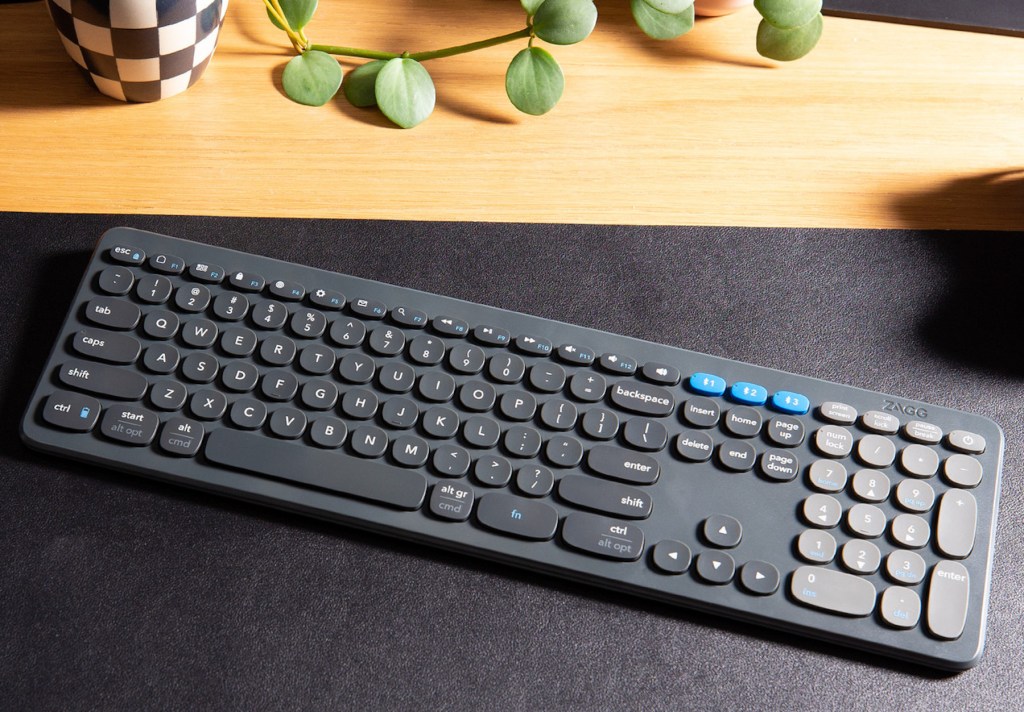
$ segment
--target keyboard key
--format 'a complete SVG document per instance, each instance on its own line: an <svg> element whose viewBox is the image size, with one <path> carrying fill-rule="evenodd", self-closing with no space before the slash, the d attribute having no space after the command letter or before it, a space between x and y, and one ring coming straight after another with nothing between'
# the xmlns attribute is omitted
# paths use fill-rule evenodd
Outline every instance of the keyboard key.
<svg viewBox="0 0 1024 712"><path fill-rule="evenodd" d="M762 386L747 382L737 382L732 385L729 390L729 397L734 401L741 404L754 406L763 405L767 400L768 394L766 389Z"/></svg>
<svg viewBox="0 0 1024 712"><path fill-rule="evenodd" d="M73 349L80 354L89 358L116 364L130 364L135 362L141 353L141 343L134 337L124 334L98 329L84 328L77 332L72 343Z"/></svg>
<svg viewBox="0 0 1024 712"><path fill-rule="evenodd" d="M182 258L168 254L160 253L150 257L149 262L150 269L163 274L174 275L181 275L185 268L185 263Z"/></svg>
<svg viewBox="0 0 1024 712"><path fill-rule="evenodd" d="M923 558L915 552L902 550L895 550L886 557L886 575L896 583L907 585L915 585L921 582L924 578L926 570L926 564Z"/></svg>
<svg viewBox="0 0 1024 712"><path fill-rule="evenodd" d="M851 484L852 491L855 496L867 502L883 502L888 498L890 490L890 479L883 473L877 470L861 469L854 474Z"/></svg>
<svg viewBox="0 0 1024 712"><path fill-rule="evenodd" d="M300 301L305 295L305 290L304 286L296 282L283 280L274 280L269 285L269 290L270 294L280 299L288 301Z"/></svg>
<svg viewBox="0 0 1024 712"><path fill-rule="evenodd" d="M349 309L356 315L371 319L383 319L387 314L387 306L381 301L363 298L358 298L349 302Z"/></svg>
<svg viewBox="0 0 1024 712"><path fill-rule="evenodd" d="M814 526L824 528L832 528L839 523L843 510L839 500L824 494L812 494L804 500L802 511L805 521Z"/></svg>
<svg viewBox="0 0 1024 712"><path fill-rule="evenodd" d="M470 330L468 324L463 320L447 316L438 316L433 319L431 323L432 330L441 335L461 338L468 335Z"/></svg>
<svg viewBox="0 0 1024 712"><path fill-rule="evenodd" d="M112 260L125 264L134 265L141 265L144 261L146 256L144 251L132 246L124 245L117 245L109 249L109 254Z"/></svg>
<svg viewBox="0 0 1024 712"><path fill-rule="evenodd" d="M725 413L724 423L725 429L734 436L746 438L754 437L760 433L763 422L761 415L756 409L740 406L731 409Z"/></svg>
<svg viewBox="0 0 1024 712"><path fill-rule="evenodd" d="M970 456L959 454L955 454L948 457L943 465L943 474L945 479L954 486L972 488L980 484L982 477L982 466L978 460Z"/></svg>
<svg viewBox="0 0 1024 712"><path fill-rule="evenodd" d="M552 345L550 341L544 338L527 335L520 335L515 338L514 343L515 347L523 353L530 355L545 356L551 353L552 349Z"/></svg>
<svg viewBox="0 0 1024 712"><path fill-rule="evenodd" d="M59 390L48 396L43 406L42 413L44 421L56 427L78 432L88 432L93 428L100 415L101 407L100 402L94 398L81 394L63 390Z"/></svg>
<svg viewBox="0 0 1024 712"><path fill-rule="evenodd" d="M393 468L375 461L352 458L336 450L317 450L295 443L274 439L258 434L222 428L209 433L204 451L207 458L216 463L275 479L282 479L345 495L371 500L403 510L415 510L421 508L426 492L426 478L418 472Z"/></svg>
<svg viewBox="0 0 1024 712"><path fill-rule="evenodd" d="M930 536L930 528L927 522L919 516L908 514L901 514L894 518L891 525L891 537L898 545L908 548L922 548L928 543Z"/></svg>
<svg viewBox="0 0 1024 712"><path fill-rule="evenodd" d="M679 456L691 462L701 462L709 460L713 452L714 442L710 435L697 431L686 431L677 436L676 443L676 451Z"/></svg>
<svg viewBox="0 0 1024 712"><path fill-rule="evenodd" d="M835 539L830 533L820 530L807 530L802 532L797 541L797 550L801 557L810 562L824 564L830 563L835 557L837 550L837 543Z"/></svg>
<svg viewBox="0 0 1024 712"><path fill-rule="evenodd" d="M99 289L107 294L114 295L123 295L128 294L134 283L134 275L132 271L126 267L112 266L103 270L100 274L97 281Z"/></svg>
<svg viewBox="0 0 1024 712"><path fill-rule="evenodd" d="M943 434L942 429L931 423L920 421L910 421L905 425L903 430L905 437L914 441L925 444L937 444L942 441Z"/></svg>
<svg viewBox="0 0 1024 712"><path fill-rule="evenodd" d="M613 446L603 445L597 445L590 450L587 459L588 466L597 473L613 479L639 484L651 484L657 481L660 471L660 466L657 461L651 457Z"/></svg>
<svg viewBox="0 0 1024 712"><path fill-rule="evenodd" d="M900 466L910 476L926 478L934 476L938 470L939 462L939 456L932 448L919 444L911 444L902 450L900 454Z"/></svg>
<svg viewBox="0 0 1024 712"><path fill-rule="evenodd" d="M749 561L740 568L740 583L747 592L760 596L766 596L775 593L779 588L781 576L777 568L768 562L760 561Z"/></svg>
<svg viewBox="0 0 1024 712"><path fill-rule="evenodd" d="M816 431L814 441L817 448L821 453L829 457L840 458L848 456L852 451L854 441L852 433L845 428L834 426L823 426Z"/></svg>
<svg viewBox="0 0 1024 712"><path fill-rule="evenodd" d="M598 556L610 559L625 561L635 561L641 556L644 546L644 533L638 526L600 515L584 513L574 513L567 516L562 527L562 537L566 544L573 548Z"/></svg>
<svg viewBox="0 0 1024 712"><path fill-rule="evenodd" d="M940 499L936 523L935 542L940 552L950 558L963 559L969 556L974 547L977 524L977 501L970 492L959 490L949 490Z"/></svg>
<svg viewBox="0 0 1024 712"><path fill-rule="evenodd" d="M775 444L787 447L795 447L801 445L805 436L805 429L802 422L795 418L784 416L774 416L768 421L767 434L769 440Z"/></svg>
<svg viewBox="0 0 1024 712"><path fill-rule="evenodd" d="M877 571L881 563L881 552L875 544L867 541L852 540L843 544L841 557L844 566L854 574L863 575L870 575Z"/></svg>
<svg viewBox="0 0 1024 712"><path fill-rule="evenodd" d="M613 374L631 376L637 371L637 362L633 359L619 354L607 353L600 357L598 362L602 369Z"/></svg>
<svg viewBox="0 0 1024 712"><path fill-rule="evenodd" d="M217 284L223 281L225 274L223 268L217 265L202 262L191 265L188 269L189 276L194 280L210 284Z"/></svg>
<svg viewBox="0 0 1024 712"><path fill-rule="evenodd" d="M159 418L156 413L141 407L132 405L119 405L108 408L104 413L98 429L107 437L125 444L136 446L146 446L154 439L159 423Z"/></svg>
<svg viewBox="0 0 1024 712"><path fill-rule="evenodd" d="M618 382L610 389L610 397L613 404L620 408L635 413L654 416L666 416L675 411L675 400L671 392L664 388L635 381Z"/></svg>
<svg viewBox="0 0 1024 712"><path fill-rule="evenodd" d="M813 488L825 492L840 492L845 488L848 478L847 469L839 462L828 460L815 460L808 470L808 482Z"/></svg>
<svg viewBox="0 0 1024 712"><path fill-rule="evenodd" d="M795 479L799 473L800 464L798 458L789 451L771 449L764 452L760 459L760 470L764 476L772 480L783 482Z"/></svg>
<svg viewBox="0 0 1024 712"><path fill-rule="evenodd" d="M921 513L929 511L933 505L935 497L934 489L925 481L903 480L896 488L896 499L900 506L909 511Z"/></svg>
<svg viewBox="0 0 1024 712"><path fill-rule="evenodd" d="M445 343L441 339L423 334L414 338L409 345L409 357L417 363L425 365L432 365L440 363L444 357L446 349ZM344 332L340 332L341 338L349 341L352 346L362 342L362 336L358 335L358 341L353 338L358 332L357 328L350 326L345 328ZM359 328L363 328L360 323Z"/></svg>
<svg viewBox="0 0 1024 712"><path fill-rule="evenodd" d="M863 427L874 432L885 434L894 434L898 432L900 427L900 420L891 414L878 411L867 411L861 417L861 422Z"/></svg>
<svg viewBox="0 0 1024 712"><path fill-rule="evenodd" d="M951 447L962 452L972 454L980 454L984 453L986 446L985 440L982 436L969 432L961 430L954 430L949 433L948 438L948 442Z"/></svg>
<svg viewBox="0 0 1024 712"><path fill-rule="evenodd" d="M572 396L578 400L585 402L597 402L603 399L605 395L607 386L605 378L599 374L587 371L581 371L574 374L570 380L570 385L569 389Z"/></svg>
<svg viewBox="0 0 1024 712"><path fill-rule="evenodd" d="M886 437L872 434L864 436L857 444L857 455L864 463L876 468L884 468L889 466L895 461L896 449L894 443Z"/></svg>
<svg viewBox="0 0 1024 712"><path fill-rule="evenodd" d="M511 336L507 330L487 325L482 325L474 328L472 332L473 338L479 342L484 344L496 346L505 346L510 342Z"/></svg>
<svg viewBox="0 0 1024 712"><path fill-rule="evenodd" d="M807 413L810 407L810 402L808 398L801 394L788 391L780 391L773 394L771 401L771 407L776 410L786 414L795 415L802 415Z"/></svg>
<svg viewBox="0 0 1024 712"><path fill-rule="evenodd" d="M641 369L641 376L647 380L653 383L669 386L673 386L679 383L681 379L681 374L677 368L658 363L650 362L645 364Z"/></svg>
<svg viewBox="0 0 1024 712"><path fill-rule="evenodd" d="M556 352L557 356L563 361L569 364L576 365L589 365L594 362L596 355L593 350L572 344L565 344L557 348Z"/></svg>
<svg viewBox="0 0 1024 712"><path fill-rule="evenodd" d="M828 401L821 404L819 408L819 412L822 417L829 422L840 425L851 425L855 423L858 417L858 411L850 405L840 402Z"/></svg>
<svg viewBox="0 0 1024 712"><path fill-rule="evenodd" d="M726 385L725 380L718 376L706 373L694 373L688 380L688 385L691 390L700 395L707 396L720 396L725 393Z"/></svg>
<svg viewBox="0 0 1024 712"><path fill-rule="evenodd" d="M76 359L72 359L64 363L59 370L59 380L67 386L120 400L138 400L142 398L148 387L146 379L138 373L108 365Z"/></svg>
<svg viewBox="0 0 1024 712"><path fill-rule="evenodd" d="M309 301L314 305L326 310L335 311L341 310L346 305L346 298L340 291L318 288L313 290L309 294ZM422 326L426 319L425 315L422 315L422 321L417 324L407 324L404 322L397 322L410 326ZM417 314L422 314L422 312L417 312Z"/></svg>
<svg viewBox="0 0 1024 712"><path fill-rule="evenodd" d="M139 307L129 302L109 297L95 297L85 307L86 318L97 325L119 330L129 330L135 328L142 316Z"/></svg>
<svg viewBox="0 0 1024 712"><path fill-rule="evenodd" d="M702 526L702 534L704 538L710 545L720 548L733 548L740 544L742 533L742 527L739 521L729 515L715 514L705 519Z"/></svg>
<svg viewBox="0 0 1024 712"><path fill-rule="evenodd" d="M968 570L959 562L941 561L933 568L929 583L927 611L927 625L932 634L943 639L953 640L959 638L963 633L969 605L970 577Z"/></svg>
<svg viewBox="0 0 1024 712"><path fill-rule="evenodd" d="M718 461L725 468L734 472L744 472L752 469L755 463L756 451L752 445L744 441L728 440L720 445L718 451Z"/></svg>
<svg viewBox="0 0 1024 712"><path fill-rule="evenodd" d="M691 562L691 552L687 544L674 540L662 540L652 548L651 561L654 567L658 572L671 575L682 574L688 570Z"/></svg>
<svg viewBox="0 0 1024 712"><path fill-rule="evenodd" d="M473 489L462 484L453 482L442 482L433 487L429 504L429 509L432 514L440 518L453 521L464 521L468 519L471 513L474 500L474 493Z"/></svg>
<svg viewBox="0 0 1024 712"><path fill-rule="evenodd" d="M689 398L682 407L682 416L686 423L696 428L711 428L717 425L721 416L721 408L717 403L709 398Z"/></svg>
<svg viewBox="0 0 1024 712"><path fill-rule="evenodd" d="M254 273L248 273L239 271L231 274L228 281L230 285L236 289L248 292L259 292L265 287L265 281L263 277Z"/></svg>
<svg viewBox="0 0 1024 712"><path fill-rule="evenodd" d="M181 417L175 417L167 421L162 428L159 443L162 450L168 454L180 457L193 457L199 453L205 430L202 424L197 421Z"/></svg>
<svg viewBox="0 0 1024 712"><path fill-rule="evenodd" d="M544 497L550 494L554 486L554 477L550 469L542 466L529 466L519 469L516 478L516 486L522 494L533 497Z"/></svg>
<svg viewBox="0 0 1024 712"><path fill-rule="evenodd" d="M876 597L876 589L870 581L853 575L824 568L801 566L792 574L790 592L796 600L806 605L826 611L850 616L861 617L869 615L874 609Z"/></svg>
<svg viewBox="0 0 1024 712"><path fill-rule="evenodd" d="M490 493L480 498L477 510L477 518L482 525L495 531L525 539L541 541L553 538L558 524L558 514L556 509L542 502L502 493Z"/></svg>
<svg viewBox="0 0 1024 712"><path fill-rule="evenodd" d="M652 498L646 491L626 485L581 475L566 475L559 480L558 493L561 498L577 506L605 513L619 518L632 519L644 519L650 515L653 505Z"/></svg>
<svg viewBox="0 0 1024 712"><path fill-rule="evenodd" d="M731 582L735 574L735 560L728 554L721 551L706 551L699 554L696 558L696 571L699 578L706 583L717 585L723 585Z"/></svg>
<svg viewBox="0 0 1024 712"><path fill-rule="evenodd" d="M883 620L893 627L906 629L915 628L919 621L921 610L921 600L917 593L910 589L893 587L886 589L881 598L879 605L880 613Z"/></svg>

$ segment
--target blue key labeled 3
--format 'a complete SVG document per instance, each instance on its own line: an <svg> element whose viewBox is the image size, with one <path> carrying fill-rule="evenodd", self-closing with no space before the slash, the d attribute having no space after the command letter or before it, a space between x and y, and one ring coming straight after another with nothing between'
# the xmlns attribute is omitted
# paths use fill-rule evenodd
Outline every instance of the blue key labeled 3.
<svg viewBox="0 0 1024 712"><path fill-rule="evenodd" d="M747 382L738 382L733 384L730 390L729 395L731 399L739 403L749 405L763 405L766 401L768 396L767 389L759 385Z"/></svg>
<svg viewBox="0 0 1024 712"><path fill-rule="evenodd" d="M688 383L691 390L701 395L710 396L720 396L724 394L726 387L726 383L724 379L716 375L700 372L693 374L690 378Z"/></svg>
<svg viewBox="0 0 1024 712"><path fill-rule="evenodd" d="M805 396L801 394L787 391L780 391L773 394L771 401L771 405L774 409L787 414L801 415L807 413L809 409L809 399Z"/></svg>

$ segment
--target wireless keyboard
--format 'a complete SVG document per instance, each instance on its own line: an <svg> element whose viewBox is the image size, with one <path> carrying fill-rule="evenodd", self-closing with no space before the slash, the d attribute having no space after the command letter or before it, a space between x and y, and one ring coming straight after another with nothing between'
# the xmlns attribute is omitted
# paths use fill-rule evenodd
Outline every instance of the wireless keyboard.
<svg viewBox="0 0 1024 712"><path fill-rule="evenodd" d="M999 426L976 415L421 292L127 228L115 228L100 239L22 422L23 439L40 450L483 557L562 577L941 668L962 669L978 663L983 647L1003 444Z"/></svg>

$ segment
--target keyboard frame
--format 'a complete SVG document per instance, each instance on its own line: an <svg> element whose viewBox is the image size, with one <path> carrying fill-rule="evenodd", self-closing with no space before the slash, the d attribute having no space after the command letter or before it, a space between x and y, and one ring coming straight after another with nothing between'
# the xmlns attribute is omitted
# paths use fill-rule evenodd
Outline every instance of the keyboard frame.
<svg viewBox="0 0 1024 712"><path fill-rule="evenodd" d="M978 457L986 471L981 483L970 491L979 500L975 553L961 562L982 586L973 585L965 633L956 641L941 641L925 633L924 609L921 622L914 630L897 631L877 621L877 611L869 619L848 618L814 610L792 601L788 591L789 572L805 563L791 545L788 558L780 554L779 543L750 533L778 529L780 512L793 512L787 542L808 527L800 523L797 507L812 492L803 482L807 465L818 457L809 449L815 427L824 423L814 415L814 405L825 400L842 400L861 411L882 409L892 396L311 267L127 228L109 229L99 241L43 370L20 429L23 439L32 448L105 468L135 474L447 549L620 592L728 617L937 668L960 670L975 666L982 655L996 530L1004 435L998 425L987 418L899 397L899 404L928 409L928 420L946 431L956 428L977 432L988 440L988 450ZM604 560L568 549L559 543L560 535L547 542L524 541L489 531L471 519L459 524L431 517L425 504L419 511L397 511L376 504L209 465L201 456L187 459L160 455L155 442L147 448L130 447L105 439L95 430L84 434L59 431L42 422L41 405L50 393L64 387L55 379L55 368L66 358L78 357L69 350L70 337L85 324L79 317L84 303L95 294L92 287L99 272L112 263L104 255L114 245L128 243L150 254L165 252L184 258L186 265L201 260L223 266L228 274L238 270L259 272L268 279L293 280L307 286L337 289L349 297L378 299L390 307L401 303L424 310L431 317L441 314L466 319L470 324L487 323L520 333L552 339L553 344L575 343L636 357L640 364L652 360L677 366L685 374L701 371L723 375L730 382L747 381L768 386L769 391L791 390L811 398L812 412L800 419L808 426L804 444L792 450L800 457L801 475L791 483L770 482L754 472L728 473L712 463L687 464L673 454L671 438L667 449L649 454L660 462L663 472L656 483L645 487L653 493L654 511L649 519L636 522L647 534L647 549L660 539L677 538L689 544L694 554L713 547L699 545L696 532L703 518L717 512L739 516L747 534L735 551L737 565L760 558L775 563L783 576L779 591L769 597L745 593L736 582L719 587L697 581L692 567L684 575L670 576L653 571L646 550L639 563ZM765 506L761 512L736 506L736 490ZM583 511L560 502L554 494L543 500L565 513ZM869 576L879 592L892 585L881 572ZM930 565L940 558L931 544L919 552ZM461 479L475 488L478 498L489 490L471 479ZM682 384L672 388L679 406L686 397ZM932 479L938 496L946 489L938 476ZM927 581L912 588L921 592L925 608ZM222 421L206 422L207 431L226 426ZM849 506L847 490L834 495ZM430 484L446 479L428 474ZM123 402L96 396L104 404ZM665 419L681 427L676 414ZM184 355L189 349L174 340ZM164 420L178 413L161 413Z"/></svg>

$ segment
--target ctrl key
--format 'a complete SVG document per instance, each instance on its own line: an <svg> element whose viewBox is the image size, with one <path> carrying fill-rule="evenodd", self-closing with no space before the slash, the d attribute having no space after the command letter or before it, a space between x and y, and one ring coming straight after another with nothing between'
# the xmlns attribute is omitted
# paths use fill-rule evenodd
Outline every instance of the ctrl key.
<svg viewBox="0 0 1024 712"><path fill-rule="evenodd" d="M96 399L82 394L62 390L58 390L49 396L45 402L42 413L43 420L50 425L77 432L88 432L94 427L99 416L102 404Z"/></svg>

